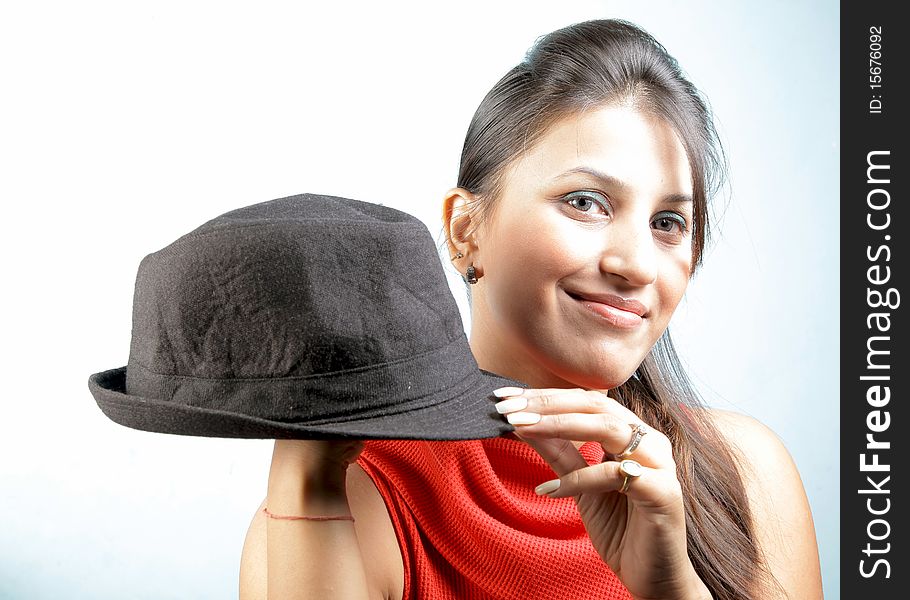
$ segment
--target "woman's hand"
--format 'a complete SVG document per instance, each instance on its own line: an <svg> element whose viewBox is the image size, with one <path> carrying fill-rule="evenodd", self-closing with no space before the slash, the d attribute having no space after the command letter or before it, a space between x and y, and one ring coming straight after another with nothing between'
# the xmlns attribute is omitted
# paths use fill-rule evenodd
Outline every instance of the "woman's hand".
<svg viewBox="0 0 910 600"><path fill-rule="evenodd" d="M604 392L578 389L513 389L507 389L497 407L516 428L516 435L530 444L553 468L560 479L538 485L537 492L555 498L573 496L594 547L635 598L711 598L710 594L693 569L687 553L684 506L671 445L668 439ZM629 458L643 466L641 476L630 479L625 493L620 493L626 478L620 470L620 461L610 459L630 446L635 425L643 425L645 434ZM572 441L597 441L607 454L604 462L591 466L585 460Z"/></svg>

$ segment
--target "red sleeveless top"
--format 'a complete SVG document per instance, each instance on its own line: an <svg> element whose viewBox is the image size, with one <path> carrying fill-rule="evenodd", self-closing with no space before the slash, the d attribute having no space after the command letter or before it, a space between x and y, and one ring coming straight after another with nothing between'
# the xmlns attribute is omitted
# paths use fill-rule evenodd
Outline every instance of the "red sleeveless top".
<svg viewBox="0 0 910 600"><path fill-rule="evenodd" d="M367 441L358 462L372 479L385 501L403 554L405 600L527 599L531 598L631 600L629 593L596 552L589 539L572 498L554 499L536 496L534 486L555 477L553 471L529 445L512 439L497 438L488 440L454 442L394 441ZM580 452L590 464L601 461L604 452L598 443L585 443Z"/></svg>

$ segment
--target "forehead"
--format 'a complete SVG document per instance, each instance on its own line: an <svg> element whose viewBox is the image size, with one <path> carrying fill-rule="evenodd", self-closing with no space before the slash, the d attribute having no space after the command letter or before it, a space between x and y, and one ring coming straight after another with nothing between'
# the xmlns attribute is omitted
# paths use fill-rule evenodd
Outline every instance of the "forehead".
<svg viewBox="0 0 910 600"><path fill-rule="evenodd" d="M624 105L601 107L570 115L554 123L534 145L517 160L509 170L507 181L514 184L529 183L531 179L543 185L549 180L567 171L584 167L607 173L640 193L664 196L669 194L692 195L692 181L689 162L684 147L672 127L663 120Z"/></svg>

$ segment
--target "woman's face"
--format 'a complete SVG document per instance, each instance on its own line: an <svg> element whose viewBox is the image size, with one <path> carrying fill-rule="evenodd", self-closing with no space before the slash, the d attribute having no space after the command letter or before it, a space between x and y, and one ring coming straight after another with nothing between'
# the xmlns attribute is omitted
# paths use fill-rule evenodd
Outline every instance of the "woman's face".
<svg viewBox="0 0 910 600"><path fill-rule="evenodd" d="M502 195L476 234L476 247L470 256L481 278L473 288L471 345L481 367L506 374L536 387L614 388L630 377L665 329L686 288L692 267L692 182L686 152L672 129L664 122L625 106L610 106L571 116L555 124L536 145L509 167Z"/></svg>

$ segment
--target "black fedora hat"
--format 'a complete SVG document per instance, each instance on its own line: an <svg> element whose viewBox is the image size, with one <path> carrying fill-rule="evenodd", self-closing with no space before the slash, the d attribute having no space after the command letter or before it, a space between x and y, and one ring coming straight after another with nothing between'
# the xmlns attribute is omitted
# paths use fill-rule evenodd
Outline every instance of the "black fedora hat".
<svg viewBox="0 0 910 600"><path fill-rule="evenodd" d="M405 212L371 203L325 195L305 194L252 205L217 217L141 261L135 285L131 346L127 366L91 375L88 385L100 409L113 421L132 428L156 432L198 436L247 438L474 439L493 437L514 430L495 410L492 389L523 384L480 369L471 353L456 304L447 283L432 236L423 223Z"/></svg>

